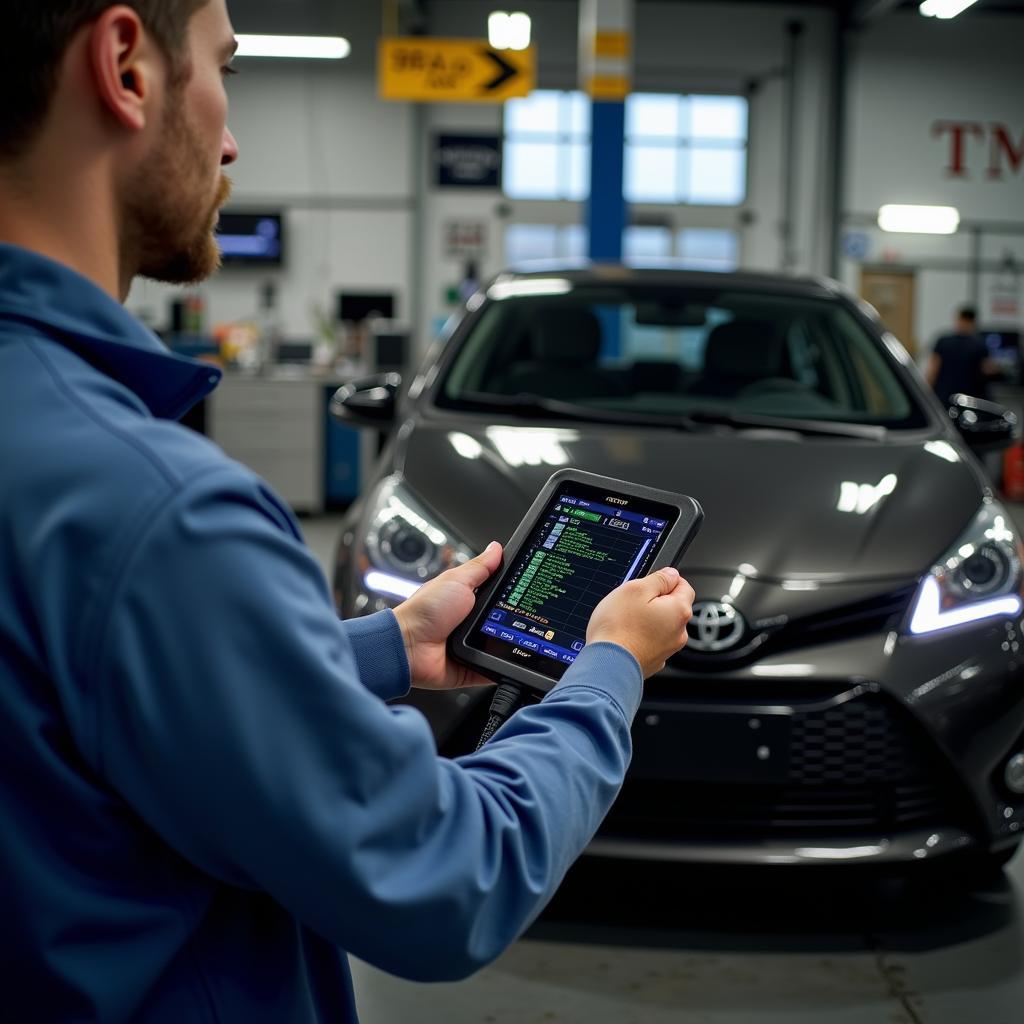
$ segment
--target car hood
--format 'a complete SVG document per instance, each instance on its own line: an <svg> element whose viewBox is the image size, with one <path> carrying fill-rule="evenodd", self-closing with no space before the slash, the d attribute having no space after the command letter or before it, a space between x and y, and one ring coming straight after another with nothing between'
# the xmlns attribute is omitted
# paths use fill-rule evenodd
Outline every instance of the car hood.
<svg viewBox="0 0 1024 1024"><path fill-rule="evenodd" d="M550 473L567 466L694 496L705 509L705 524L686 557L687 571L727 572L752 567L761 580L857 581L906 579L922 574L948 548L976 511L984 492L975 471L949 442L917 438L882 442L805 436L779 431L706 432L694 433L592 424L543 427L487 424L456 417L439 421L419 419L408 422L399 435L395 462L416 494L475 551L492 539L507 540Z"/></svg>

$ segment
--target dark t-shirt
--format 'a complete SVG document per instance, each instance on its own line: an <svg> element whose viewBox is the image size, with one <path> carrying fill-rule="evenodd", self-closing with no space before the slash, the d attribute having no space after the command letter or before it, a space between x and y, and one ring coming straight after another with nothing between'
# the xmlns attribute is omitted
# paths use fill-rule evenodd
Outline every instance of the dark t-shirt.
<svg viewBox="0 0 1024 1024"><path fill-rule="evenodd" d="M984 341L977 335L951 334L942 337L937 341L934 352L942 360L934 388L935 392L943 403L948 405L950 396L956 393L962 393L980 398L988 398L988 383L982 366L989 354Z"/></svg>

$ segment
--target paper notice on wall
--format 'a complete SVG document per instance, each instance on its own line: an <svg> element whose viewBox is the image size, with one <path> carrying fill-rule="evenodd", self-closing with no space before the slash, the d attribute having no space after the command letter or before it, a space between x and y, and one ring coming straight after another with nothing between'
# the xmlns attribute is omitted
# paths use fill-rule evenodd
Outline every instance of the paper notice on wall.
<svg viewBox="0 0 1024 1024"><path fill-rule="evenodd" d="M1021 269L1011 257L1007 257L1001 269L993 280L989 290L988 319L994 322L1020 321L1021 315Z"/></svg>

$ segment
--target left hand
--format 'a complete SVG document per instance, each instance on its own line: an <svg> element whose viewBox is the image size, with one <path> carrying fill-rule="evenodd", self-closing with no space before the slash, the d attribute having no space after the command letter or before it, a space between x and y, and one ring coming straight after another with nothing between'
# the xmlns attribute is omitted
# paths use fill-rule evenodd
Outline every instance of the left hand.
<svg viewBox="0 0 1024 1024"><path fill-rule="evenodd" d="M502 546L493 541L483 553L468 562L452 568L425 584L412 596L394 609L401 630L413 685L425 689L446 689L489 684L491 680L448 658L446 643L450 633L471 613L475 600L475 589L482 585L499 566L502 554Z"/></svg>

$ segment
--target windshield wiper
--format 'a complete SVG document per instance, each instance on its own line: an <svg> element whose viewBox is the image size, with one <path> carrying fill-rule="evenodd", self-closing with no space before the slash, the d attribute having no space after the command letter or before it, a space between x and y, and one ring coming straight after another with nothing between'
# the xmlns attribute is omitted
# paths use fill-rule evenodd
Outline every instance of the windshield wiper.
<svg viewBox="0 0 1024 1024"><path fill-rule="evenodd" d="M701 429L695 424L680 423L676 417L640 414L599 408L541 396L531 393L519 393L515 395L502 395L478 392L467 392L460 395L460 400L485 411L499 407L509 409L523 415L549 416L562 419L641 426L651 426L694 430Z"/></svg>
<svg viewBox="0 0 1024 1024"><path fill-rule="evenodd" d="M684 418L695 425L723 425L727 426L785 430L811 436L832 436L881 441L885 439L887 433L885 427L869 424L849 423L758 414L738 413L717 409L696 409L686 413Z"/></svg>

